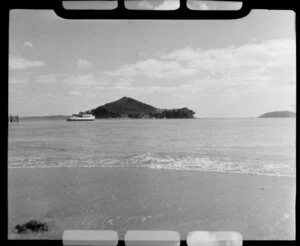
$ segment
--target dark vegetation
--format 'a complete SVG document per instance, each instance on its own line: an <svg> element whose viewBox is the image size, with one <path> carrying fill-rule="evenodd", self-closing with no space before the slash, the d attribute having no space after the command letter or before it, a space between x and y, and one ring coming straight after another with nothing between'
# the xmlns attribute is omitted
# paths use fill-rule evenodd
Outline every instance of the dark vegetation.
<svg viewBox="0 0 300 246"><path fill-rule="evenodd" d="M264 114L263 114L257 118L287 118L296 117L296 113L289 111L275 111L271 112L268 112Z"/></svg>
<svg viewBox="0 0 300 246"><path fill-rule="evenodd" d="M160 119L165 118L169 119L186 118L194 118L195 112L185 107L177 109L159 109L147 104L143 103L131 98L127 97L122 98L113 102L105 104L96 108L86 111L86 113L92 113L97 118L134 118L138 119L143 118L158 118Z"/></svg>
<svg viewBox="0 0 300 246"><path fill-rule="evenodd" d="M21 224L17 224L15 227L16 232L19 233L25 233L30 231L33 232L37 232L48 231L48 227L47 223L43 223L39 221L34 220L30 220L30 221L20 225Z"/></svg>

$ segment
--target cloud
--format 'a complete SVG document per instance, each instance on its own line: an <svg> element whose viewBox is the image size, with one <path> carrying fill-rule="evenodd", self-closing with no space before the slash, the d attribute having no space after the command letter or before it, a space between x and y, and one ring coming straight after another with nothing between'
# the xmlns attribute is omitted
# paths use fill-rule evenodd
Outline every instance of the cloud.
<svg viewBox="0 0 300 246"><path fill-rule="evenodd" d="M94 89L101 88L102 88L103 85L107 84L108 81L106 77L96 77L92 74L83 74L79 75L65 74L56 74L52 73L50 74L46 74L37 76L35 81L38 83L59 83L63 85L67 85L78 88L93 86Z"/></svg>
<svg viewBox="0 0 300 246"><path fill-rule="evenodd" d="M182 66L179 62L175 61L162 61L151 58L144 60L140 61L133 64L127 64L123 65L120 69L113 71L106 72L107 75L112 76L132 77L144 75L152 79L166 79L182 77L194 75L198 72L192 68L186 68Z"/></svg>
<svg viewBox="0 0 300 246"><path fill-rule="evenodd" d="M29 80L26 78L18 78L12 77L14 78L9 78L9 84L29 84Z"/></svg>
<svg viewBox="0 0 300 246"><path fill-rule="evenodd" d="M184 61L193 60L201 58L201 50L199 49L193 49L190 47L184 47L183 49L179 49L171 52L167 54L157 54L161 59L172 60L172 59L180 61Z"/></svg>
<svg viewBox="0 0 300 246"><path fill-rule="evenodd" d="M28 60L23 58L17 57L10 55L9 58L9 68L12 69L19 70L23 70L29 68L40 67L45 65L46 63L43 61Z"/></svg>
<svg viewBox="0 0 300 246"><path fill-rule="evenodd" d="M28 48L32 48L33 47L33 43L28 41L25 41L23 45L24 47Z"/></svg>
<svg viewBox="0 0 300 246"><path fill-rule="evenodd" d="M78 87L95 86L103 85L107 83L107 79L103 77L104 78L97 78L92 74L85 74L83 75L72 75L64 76L61 80L62 83L69 85Z"/></svg>
<svg viewBox="0 0 300 246"><path fill-rule="evenodd" d="M68 86L70 95L75 96L79 92L87 96L92 97L96 96L98 91L104 90L108 93L116 93L125 92L131 95L161 93L168 95L176 95L181 98L193 98L203 94L213 98L220 96L220 101L233 102L242 96L251 93L278 93L281 89L283 93L293 93L295 90L295 74L291 73L295 67L295 41L288 39L274 39L261 42L248 42L243 45L203 50L198 48L186 47L162 54L156 54L151 57L128 64L124 64L115 70L101 72L97 77L91 73L79 74L47 74L38 76L36 81L42 83L60 83Z"/></svg>
<svg viewBox="0 0 300 246"><path fill-rule="evenodd" d="M105 75L117 82L110 88L136 93L155 93L159 92L177 94L183 96L201 95L218 96L218 94L222 94L224 98L232 97L231 101L235 101L238 96L250 93L259 93L263 92L270 93L277 92L282 89L283 92L288 93L295 91L295 84L291 83L295 78L296 69L295 66L296 57L295 46L295 40L287 39L274 39L260 42L248 42L243 45L203 50L198 48L189 47L185 47L166 53L157 53L152 57L129 64L125 64L115 70L103 72Z"/></svg>
<svg viewBox="0 0 300 246"><path fill-rule="evenodd" d="M82 69L88 70L92 68L92 63L88 61L83 59L79 59L77 62L77 66Z"/></svg>
<svg viewBox="0 0 300 246"><path fill-rule="evenodd" d="M197 71L197 79L194 75L191 81L185 84L196 93L202 93L213 96L221 95L232 102L241 95L252 93L275 93L281 91L284 93L295 93L296 87L294 83L296 75L296 51L295 40L289 39L274 39L255 43L251 42L244 45L223 48L203 50L198 48L186 47L164 54L157 54L158 58L164 61L177 62L187 69L193 69Z"/></svg>
<svg viewBox="0 0 300 246"><path fill-rule="evenodd" d="M71 90L73 91L68 91L68 95L73 96L78 96L82 94L78 91L75 91Z"/></svg>
<svg viewBox="0 0 300 246"><path fill-rule="evenodd" d="M291 71L295 70L296 55L295 48L295 40L287 39L275 39L256 43L247 44L237 47L230 47L218 49L211 49L207 50L195 49L188 47L171 52L167 54L161 54L159 58L166 61L175 61L185 65L186 68L194 69L198 71L198 75L202 77L202 79L226 79L231 82L257 79L259 81L271 80L273 74L277 69L277 73L285 73L288 67Z"/></svg>
<svg viewBox="0 0 300 246"><path fill-rule="evenodd" d="M135 81L131 78L121 78L116 84L116 86L128 86L133 85L131 84Z"/></svg>
<svg viewBox="0 0 300 246"><path fill-rule="evenodd" d="M145 94L152 94L157 95L158 93L161 94L171 95L172 94L181 94L182 99L184 97L188 98L189 97L193 97L195 94L195 89L193 86L187 85L176 85L165 87L167 86L161 85L162 86L158 85L141 86L137 85L133 86L129 86L117 84L114 86L106 89L106 91L110 92L114 92L119 91L128 93Z"/></svg>
<svg viewBox="0 0 300 246"><path fill-rule="evenodd" d="M48 100L52 101L55 100L59 100L60 98L60 96L54 93L45 93L47 94L42 94L38 96L39 100L45 100L49 101Z"/></svg>
<svg viewBox="0 0 300 246"><path fill-rule="evenodd" d="M161 59L168 60L184 61L189 62L190 67L197 67L205 69L222 68L232 68L260 66L266 67L279 66L288 63L290 64L295 62L295 40L287 39L276 39L272 40L269 40L259 43L246 44L238 47L230 47L219 49L208 49L210 50L193 49L190 47L186 47L160 56Z"/></svg>
<svg viewBox="0 0 300 246"><path fill-rule="evenodd" d="M55 83L59 82L59 75L53 74L44 74L46 75L41 75L37 76L36 81L36 82L41 83Z"/></svg>

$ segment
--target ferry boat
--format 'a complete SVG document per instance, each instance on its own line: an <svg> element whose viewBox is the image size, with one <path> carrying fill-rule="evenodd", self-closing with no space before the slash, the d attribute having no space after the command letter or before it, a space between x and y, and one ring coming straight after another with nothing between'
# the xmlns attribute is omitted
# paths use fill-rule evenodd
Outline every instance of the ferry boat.
<svg viewBox="0 0 300 246"><path fill-rule="evenodd" d="M67 118L67 121L93 121L95 120L95 116L91 114L84 113L82 114L74 114L69 118Z"/></svg>

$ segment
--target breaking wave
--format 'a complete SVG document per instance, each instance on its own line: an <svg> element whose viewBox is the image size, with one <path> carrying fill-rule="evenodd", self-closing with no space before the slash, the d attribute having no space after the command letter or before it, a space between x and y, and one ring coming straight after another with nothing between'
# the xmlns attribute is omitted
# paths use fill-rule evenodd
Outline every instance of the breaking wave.
<svg viewBox="0 0 300 246"><path fill-rule="evenodd" d="M53 168L70 167L68 168L77 167L121 167L125 168L127 167L174 170L192 170L226 173L236 173L252 175L284 176L289 177L295 177L295 168L290 164L281 164L277 163L275 164L260 160L254 160L248 159L241 161L235 161L224 158L214 159L207 157L203 157L183 156L179 157L165 156L161 156L157 154L146 153L144 154L136 155L120 159L109 159L111 158L96 160L88 160L84 159L80 160L68 159L63 160L58 158L47 159L40 157L20 158L22 157L9 157L9 168Z"/></svg>

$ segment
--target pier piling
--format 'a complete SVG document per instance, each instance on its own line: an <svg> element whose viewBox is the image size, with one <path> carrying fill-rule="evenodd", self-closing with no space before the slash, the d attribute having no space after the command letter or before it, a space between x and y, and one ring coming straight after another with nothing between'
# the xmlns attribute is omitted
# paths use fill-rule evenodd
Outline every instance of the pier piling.
<svg viewBox="0 0 300 246"><path fill-rule="evenodd" d="M11 122L19 122L19 116L17 115L15 116L11 115L8 117L8 121Z"/></svg>

